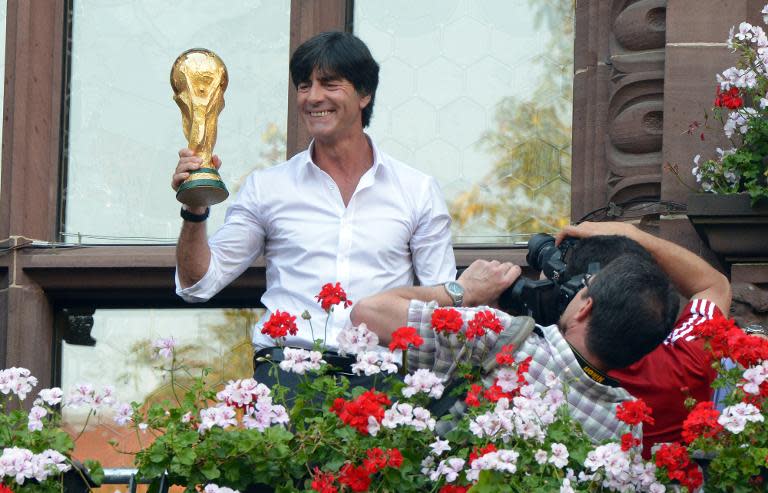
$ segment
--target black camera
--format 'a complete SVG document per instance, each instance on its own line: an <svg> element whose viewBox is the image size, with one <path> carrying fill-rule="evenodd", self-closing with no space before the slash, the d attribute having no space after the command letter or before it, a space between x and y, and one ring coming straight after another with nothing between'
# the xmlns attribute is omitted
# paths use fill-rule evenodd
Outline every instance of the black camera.
<svg viewBox="0 0 768 493"><path fill-rule="evenodd" d="M555 246L555 238L547 234L540 233L532 236L528 243L528 252L526 258L528 265L544 274L547 279L533 280L522 277L500 295L499 306L503 311L515 314L531 316L539 325L550 325L556 323L571 300L582 287L585 273L569 276L566 272L567 268L566 259L568 250L579 241L574 238L566 238L559 246ZM590 264L589 270L599 270L599 265Z"/></svg>

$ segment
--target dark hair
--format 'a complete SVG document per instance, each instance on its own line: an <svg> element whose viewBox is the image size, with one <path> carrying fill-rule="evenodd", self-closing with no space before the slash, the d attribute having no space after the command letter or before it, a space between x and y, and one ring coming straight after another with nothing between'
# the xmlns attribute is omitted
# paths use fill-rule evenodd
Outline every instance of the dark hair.
<svg viewBox="0 0 768 493"><path fill-rule="evenodd" d="M591 263L599 263L600 267L606 266L612 261L624 255L635 255L645 260L653 262L652 256L636 241L624 236L616 235L598 235L581 239L570 248L565 259L567 267L565 273L568 279L575 275L587 273Z"/></svg>
<svg viewBox="0 0 768 493"><path fill-rule="evenodd" d="M624 368L637 361L650 352L668 336L675 321L679 305L679 297L665 274L655 262L646 260L636 255L625 255L610 262L593 277L585 293L593 302L585 341L587 349L610 369Z"/></svg>
<svg viewBox="0 0 768 493"><path fill-rule="evenodd" d="M362 111L362 127L367 127L371 120L375 96L379 78L379 66L364 43L351 33L343 32L325 32L317 35L300 45L293 54L290 61L290 70L292 81L295 87L304 82L310 81L314 69L327 76L333 76L343 78L350 81L360 96L370 96L370 102Z"/></svg>

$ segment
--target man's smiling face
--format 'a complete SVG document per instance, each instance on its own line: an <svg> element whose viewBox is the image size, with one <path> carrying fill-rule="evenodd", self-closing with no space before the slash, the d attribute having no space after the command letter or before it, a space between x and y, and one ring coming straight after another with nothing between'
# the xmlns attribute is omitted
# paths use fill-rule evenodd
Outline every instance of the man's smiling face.
<svg viewBox="0 0 768 493"><path fill-rule="evenodd" d="M297 104L309 133L317 141L325 143L333 143L338 142L349 136L362 132L362 111L370 101L370 96L361 96L347 79L322 73L315 69L312 73L310 80L300 83L297 88Z"/></svg>

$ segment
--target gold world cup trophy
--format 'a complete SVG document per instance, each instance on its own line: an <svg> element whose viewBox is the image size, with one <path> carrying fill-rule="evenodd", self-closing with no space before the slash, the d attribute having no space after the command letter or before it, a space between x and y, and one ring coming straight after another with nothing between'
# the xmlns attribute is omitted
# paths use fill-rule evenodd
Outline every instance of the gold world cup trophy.
<svg viewBox="0 0 768 493"><path fill-rule="evenodd" d="M176 195L177 200L189 206L208 206L222 202L228 197L229 193L211 159L217 135L217 119L224 106L224 92L228 84L228 73L222 60L214 53L206 49L196 48L185 51L177 58L171 69L170 80L174 93L174 100L181 110L183 129L189 148L203 160L200 169L190 171L190 175L180 186Z"/></svg>

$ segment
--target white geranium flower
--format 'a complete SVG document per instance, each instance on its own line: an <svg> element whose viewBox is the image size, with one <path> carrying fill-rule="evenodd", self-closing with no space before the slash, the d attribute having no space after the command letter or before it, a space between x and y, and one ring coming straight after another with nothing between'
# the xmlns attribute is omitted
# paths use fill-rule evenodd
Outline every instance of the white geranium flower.
<svg viewBox="0 0 768 493"><path fill-rule="evenodd" d="M404 397L410 397L420 392L426 393L431 397L437 399L441 397L444 390L443 380L432 372L426 369L419 369L412 374L405 377L406 386L402 392Z"/></svg>
<svg viewBox="0 0 768 493"><path fill-rule="evenodd" d="M130 404L123 403L116 406L116 413L113 419L119 426L124 426L133 421L133 410Z"/></svg>
<svg viewBox="0 0 768 493"><path fill-rule="evenodd" d="M442 440L438 439L430 445L431 450L432 448L432 453L437 456L441 455L445 452L450 451L451 449L447 440Z"/></svg>
<svg viewBox="0 0 768 493"><path fill-rule="evenodd" d="M292 372L298 374L303 374L310 370L314 371L320 369L321 365L325 363L320 352L294 348L284 348L283 353L285 359L279 363L280 368L285 371Z"/></svg>
<svg viewBox="0 0 768 493"><path fill-rule="evenodd" d="M341 356L345 356L349 353L354 354L359 354L363 352L370 351L378 345L378 336L367 328L366 324L363 323L358 326L351 326L343 328L337 336L338 351Z"/></svg>
<svg viewBox="0 0 768 493"><path fill-rule="evenodd" d="M569 454L567 448L564 444L558 443L553 443L551 446L552 455L549 458L549 462L553 464L557 468L561 469L567 465L568 463Z"/></svg>
<svg viewBox="0 0 768 493"><path fill-rule="evenodd" d="M62 402L63 393L62 389L58 387L52 387L54 388L43 389L39 392L38 396L40 401L50 406L54 406Z"/></svg>

